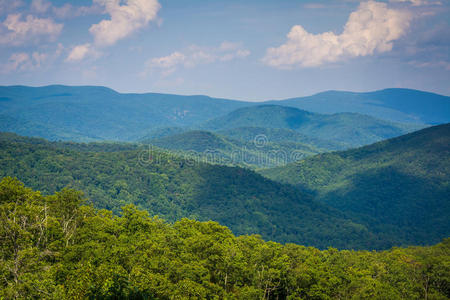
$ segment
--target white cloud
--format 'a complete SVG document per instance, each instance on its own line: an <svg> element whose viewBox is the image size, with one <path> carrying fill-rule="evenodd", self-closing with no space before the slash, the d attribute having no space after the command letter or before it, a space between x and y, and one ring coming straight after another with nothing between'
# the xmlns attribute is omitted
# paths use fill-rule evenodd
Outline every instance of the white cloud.
<svg viewBox="0 0 450 300"><path fill-rule="evenodd" d="M100 23L92 25L89 30L94 37L96 44L104 46L113 45L119 40L124 38L147 25L151 20L156 20L160 5L157 0L127 0L125 5L120 5L120 0L94 0L94 3L103 6L111 18L108 20L102 20Z"/></svg>
<svg viewBox="0 0 450 300"><path fill-rule="evenodd" d="M371 1L361 3L355 12L351 13L342 34L338 35L332 32L327 32L319 34L312 34L308 32L300 25L293 26L287 37L288 39L286 43L276 48L269 48L263 60L264 63L270 66L282 69L289 69L295 67L312 67L322 65L326 63L335 62L353 57L364 56L391 51L393 46L393 42L404 35L409 27L412 16L408 11L388 8L386 3Z"/></svg>
<svg viewBox="0 0 450 300"><path fill-rule="evenodd" d="M42 63L46 61L48 57L48 55L44 53L34 52L30 55L21 51L20 53L13 53L5 64L1 65L1 73L7 74L8 73L22 71L28 71L33 70L37 68L40 68Z"/></svg>
<svg viewBox="0 0 450 300"><path fill-rule="evenodd" d="M173 73L180 67L191 68L201 64L208 64L220 61L224 62L240 58L244 58L250 55L250 51L242 48L241 44L228 42L224 42L217 47L200 47L195 45L188 47L185 51L181 52L177 51L167 56L153 58L148 60L145 65L146 66L146 70L143 75L153 71L157 71L164 77L165 77Z"/></svg>
<svg viewBox="0 0 450 300"><path fill-rule="evenodd" d="M91 14L99 14L104 11L103 7L95 3L90 6L74 6L70 3L66 3L61 6L54 6L50 1L46 0L32 0L31 5L31 10L36 13L41 14L48 13L52 13L56 18L63 19L76 17L83 16ZM0 0L1 1L5 0Z"/></svg>
<svg viewBox="0 0 450 300"><path fill-rule="evenodd" d="M409 3L415 6L432 5L439 5L443 4L439 1L436 1L432 2L425 0L389 0L390 2L395 3Z"/></svg>
<svg viewBox="0 0 450 300"><path fill-rule="evenodd" d="M409 64L415 67L420 68L435 68L444 69L448 71L450 71L450 62L442 60L438 61L410 61Z"/></svg>
<svg viewBox="0 0 450 300"><path fill-rule="evenodd" d="M32 0L31 6L32 10L33 10L39 13L44 13L51 7L51 3L45 0Z"/></svg>
<svg viewBox="0 0 450 300"><path fill-rule="evenodd" d="M63 19L72 18L76 17L89 15L94 14L100 14L103 10L100 6L94 3L92 6L74 6L69 3L66 3L62 6L52 6L51 9L56 18Z"/></svg>
<svg viewBox="0 0 450 300"><path fill-rule="evenodd" d="M10 57L7 63L2 66L2 73L9 73L18 70L26 65L30 59L28 54L26 53L15 53L10 56Z"/></svg>
<svg viewBox="0 0 450 300"><path fill-rule="evenodd" d="M77 62L82 60L88 57L91 57L95 59L99 57L101 55L91 44L87 43L86 44L78 45L72 48L71 52L70 52L65 61L68 62Z"/></svg>
<svg viewBox="0 0 450 300"><path fill-rule="evenodd" d="M34 62L36 67L41 67L41 64L45 62L47 60L48 56L48 54L44 53L40 53L35 51L35 52L32 53L31 57Z"/></svg>
<svg viewBox="0 0 450 300"><path fill-rule="evenodd" d="M30 41L33 41L42 37L52 39L56 38L60 33L64 25L56 23L51 18L39 18L29 15L23 20L21 14L10 14L0 26L0 44L15 45L20 45Z"/></svg>
<svg viewBox="0 0 450 300"><path fill-rule="evenodd" d="M163 76L167 76L174 72L175 72L176 69L178 65L183 64L186 62L186 56L183 54L179 52L175 52L165 57L151 58L146 64L147 68L152 69L157 69L161 70Z"/></svg>

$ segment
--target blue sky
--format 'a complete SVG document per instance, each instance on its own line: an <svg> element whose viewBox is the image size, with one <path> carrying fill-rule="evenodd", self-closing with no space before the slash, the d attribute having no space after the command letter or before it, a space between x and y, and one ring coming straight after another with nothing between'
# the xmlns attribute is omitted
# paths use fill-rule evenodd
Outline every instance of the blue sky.
<svg viewBox="0 0 450 300"><path fill-rule="evenodd" d="M325 90L367 91L393 87L415 88L450 95L450 0L409 0L367 1L337 0L319 1L283 0L190 0L79 0L75 1L23 0L0 0L0 85L19 84L37 86L52 84L85 85L104 85L122 92L159 92L181 94L204 94L217 97L251 100L279 99L313 94Z"/></svg>

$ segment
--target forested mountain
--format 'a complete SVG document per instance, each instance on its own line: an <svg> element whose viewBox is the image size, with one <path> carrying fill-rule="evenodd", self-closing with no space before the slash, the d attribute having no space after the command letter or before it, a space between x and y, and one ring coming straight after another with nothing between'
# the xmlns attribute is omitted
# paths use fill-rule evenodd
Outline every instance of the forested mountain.
<svg viewBox="0 0 450 300"><path fill-rule="evenodd" d="M22 135L43 137L52 140L93 141L111 140L116 141L134 141L143 137L154 138L154 130L166 127L189 127L199 129L212 129L199 127L207 121L219 118L239 108L257 106L261 103L220 99L203 96L183 96L151 93L143 94L123 94L104 87L86 86L73 87L69 86L54 85L42 87L10 86L0 88L0 131L14 132ZM449 122L449 97L423 92L398 89L390 89L371 93L327 92L308 97L272 102L284 106L292 106L321 113L354 112L375 116L378 120L355 114L344 114L325 116L305 113L297 117L312 118L317 122L300 132L327 140L335 134L329 130L333 126L340 126L341 135L338 140L351 140L350 145L363 145L384 138L404 133L405 127L397 124L386 123L380 124L380 120L428 124L433 124ZM282 114L270 120L261 114L241 123L240 127L255 127L292 129L292 125L299 125L297 120L281 121L287 115L280 111L273 111ZM322 121L325 125L324 132L318 129ZM405 130L418 129L413 125ZM356 126L357 129L353 132L348 129Z"/></svg>
<svg viewBox="0 0 450 300"><path fill-rule="evenodd" d="M257 142L258 137L264 137L266 141L260 141L265 143L284 144L298 143L310 145L316 148L331 150L341 150L346 148L345 144L328 140L323 140L312 136L308 136L291 129L260 127L248 126L250 127L240 127L215 131L219 134L230 138L247 142Z"/></svg>
<svg viewBox="0 0 450 300"><path fill-rule="evenodd" d="M222 130L246 127L257 127L291 129L307 136L343 144L349 147L358 146L372 143L383 139L401 135L414 130L421 128L419 125L409 125L394 123L380 120L369 116L352 113L342 113L330 115L326 115L309 112L295 108L276 105L259 105L261 106L244 107L231 112L224 116L209 121L202 125L202 128L209 130Z"/></svg>
<svg viewBox="0 0 450 300"><path fill-rule="evenodd" d="M140 211L131 205L124 207L119 217L106 210L97 211L90 206L80 206L85 201L78 192L66 189L53 195L44 196L25 187L16 180L5 178L0 183L0 270L2 277L0 284L0 298L12 299L273 299L446 299L450 297L449 285L450 271L450 239L431 247L413 247L380 252L370 251L338 251L333 248L323 251L292 244L283 245L272 242L265 242L257 236L234 236L229 229L214 222L201 222L185 219L169 225L159 218L149 218L146 212Z"/></svg>
<svg viewBox="0 0 450 300"><path fill-rule="evenodd" d="M237 136L238 132L245 133L251 133L247 130L233 131L236 139L231 138L211 132L198 130L187 131L182 133L169 135L159 138L145 140L141 140L141 143L175 151L181 155L211 163L230 165L236 165L254 168L270 167L282 165L298 160L305 157L331 150L324 148L318 148L311 145L309 143L313 144L316 140L309 138L298 139L308 143L295 142L294 138L292 142L269 142L266 136L257 135L257 132L266 132L269 130L259 130L256 128L252 128L251 132L256 135L246 136ZM332 143L322 142L323 145L332 145ZM165 130L160 133L169 133Z"/></svg>
<svg viewBox="0 0 450 300"><path fill-rule="evenodd" d="M313 201L311 195L289 185L280 184L267 179L256 173L247 169L206 164L190 160L182 159L164 152L145 148L124 151L100 152L96 146L94 151L78 150L71 144L50 143L39 139L21 138L11 134L0 134L0 177L9 176L16 177L30 186L39 189L47 195L68 186L82 190L93 202L96 207L110 209L117 213L123 205L131 203L149 211L151 215L158 215L170 221L174 221L184 217L217 221L229 227L236 234L261 234L264 238L282 242L296 242L323 248L330 246L342 248L388 248L394 245L402 245L404 241L398 240L386 243L378 238L364 227L351 221L337 210Z"/></svg>
<svg viewBox="0 0 450 300"><path fill-rule="evenodd" d="M145 135L150 129L163 126L187 126L204 121L224 114L250 103L212 98L205 96L182 96L150 93L146 94L122 94L107 88L90 86L76 87L54 85L36 88L21 86L0 87L0 131L9 131L28 136L38 136L53 140L73 140L80 141L103 140L119 140L124 141L137 139Z"/></svg>
<svg viewBox="0 0 450 300"><path fill-rule="evenodd" d="M183 159L160 150L145 147L137 149L121 149L119 144L117 151L104 152L98 144L92 144L93 150L89 151L90 144L58 143L21 137L11 134L0 134L0 177L9 176L17 177L28 185L40 189L44 194L52 193L68 186L84 191L97 207L111 209L118 213L122 205L132 203L154 215L158 215L170 221L186 217L217 221L229 227L236 234L260 233L264 238L282 242L296 242L321 248L331 246L342 248L386 249L395 245L428 244L448 235L448 207L446 203L448 192L443 181L434 180L433 174L423 170L423 177L430 180L408 182L399 180L394 171L381 182L382 186L374 186L371 190L380 189L385 191L382 202L392 201L391 210L396 207L392 199L400 202L396 217L377 218L366 211L351 210L347 207L331 208L336 203L326 202L323 197L318 197L318 201L313 200L314 192L269 180L247 169L206 164L192 159ZM369 181L357 183L362 186L352 194L350 199L369 199L367 204L370 209L370 190L364 188L370 185L373 178L361 177ZM424 190L432 194L418 194L406 202L408 195L396 193L404 182L408 186L415 185L411 193ZM445 177L449 173L439 164L448 163L448 154L442 154L447 159L435 164L435 173ZM434 217L428 220L409 213L406 203L419 210L421 215ZM328 176L340 178L339 173L327 167ZM418 197L426 197L428 206L424 206ZM441 203L440 209L436 210L435 203ZM312 159L320 161L322 156L317 156ZM340 212L342 208L346 213Z"/></svg>
<svg viewBox="0 0 450 300"><path fill-rule="evenodd" d="M279 101L271 101L267 103L290 106L313 112L328 114L347 112L351 112L363 114L390 121L404 123L441 124L450 122L450 97L422 91L407 89L392 88L378 91L361 93L341 91L329 91L306 97L295 98Z"/></svg>
<svg viewBox="0 0 450 300"><path fill-rule="evenodd" d="M340 152L322 154L282 167L260 171L266 176L272 179L306 188L314 192L317 200L355 216L354 221L364 224L376 232L379 226L395 226L398 233L413 243L424 238L430 241L437 241L441 238L450 234L450 124L444 124L357 149Z"/></svg>

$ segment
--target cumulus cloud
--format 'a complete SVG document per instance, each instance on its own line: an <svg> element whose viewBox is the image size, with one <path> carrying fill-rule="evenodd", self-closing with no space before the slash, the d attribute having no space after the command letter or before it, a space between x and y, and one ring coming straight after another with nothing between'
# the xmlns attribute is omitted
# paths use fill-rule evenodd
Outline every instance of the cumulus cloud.
<svg viewBox="0 0 450 300"><path fill-rule="evenodd" d="M104 7L106 12L110 15L110 20L102 20L100 23L92 25L89 30L94 37L96 44L103 46L107 46L115 44L119 40L124 38L147 25L151 21L156 20L160 5L157 0L127 0L125 5L120 5L120 0L94 0L95 3Z"/></svg>
<svg viewBox="0 0 450 300"><path fill-rule="evenodd" d="M327 32L319 34L313 34L308 32L300 25L293 26L286 38L288 38L286 43L276 48L269 48L263 60L264 63L270 66L283 69L289 69L295 67L313 67L354 57L372 55L376 53L381 53L391 51L393 47L393 42L403 36L409 28L412 15L407 11L396 9L391 9L384 3L372 1L368 1L360 4L357 10L351 13L342 33L338 35L332 32Z"/></svg>
<svg viewBox="0 0 450 300"><path fill-rule="evenodd" d="M417 61L413 60L415 61L410 61L409 64L415 67L420 68L435 68L444 69L448 71L450 71L450 62L442 60L438 61L425 61L427 62L421 61Z"/></svg>
<svg viewBox="0 0 450 300"><path fill-rule="evenodd" d="M31 5L31 10L36 13L39 14L49 13L54 15L56 18L63 19L77 17L92 14L101 14L104 10L99 4L94 3L90 6L75 6L69 3L65 3L64 5L60 6L54 6L50 1L46 0L32 0Z"/></svg>
<svg viewBox="0 0 450 300"><path fill-rule="evenodd" d="M102 12L102 8L98 5L95 4L91 6L74 6L69 3L67 3L62 6L52 6L51 9L55 17L59 18L60 19L64 19L71 18L93 14L99 14Z"/></svg>
<svg viewBox="0 0 450 300"><path fill-rule="evenodd" d="M167 56L154 58L153 58L148 61L147 60L146 66L150 69L160 69L163 76L167 76L174 72L178 66L186 63L186 56L183 54L179 52L175 52Z"/></svg>
<svg viewBox="0 0 450 300"><path fill-rule="evenodd" d="M148 60L146 63L146 69L144 75L150 72L157 71L164 77L169 75L176 71L180 67L191 68L201 64L208 64L220 61L224 62L240 58L244 58L250 55L250 51L242 48L241 44L228 42L224 42L217 47L200 47L195 45L188 47L185 51L181 52L177 51L167 56L153 58Z"/></svg>
<svg viewBox="0 0 450 300"><path fill-rule="evenodd" d="M43 0L32 0L31 6L32 10L33 10L39 13L45 13L51 7L51 3L49 1Z"/></svg>
<svg viewBox="0 0 450 300"><path fill-rule="evenodd" d="M390 2L395 3L409 3L415 6L432 5L439 5L443 4L439 1L432 1L432 2L425 0L390 0Z"/></svg>
<svg viewBox="0 0 450 300"><path fill-rule="evenodd" d="M55 23L51 18L39 18L29 15L23 19L21 14L10 14L0 26L0 44L13 45L20 45L30 41L42 38L54 39L60 34L64 24Z"/></svg>
<svg viewBox="0 0 450 300"><path fill-rule="evenodd" d="M65 61L68 62L77 62L82 60L88 57L97 58L100 56L100 52L99 52L89 43L85 43L87 44L78 45L72 48L72 49L67 57Z"/></svg>
<svg viewBox="0 0 450 300"><path fill-rule="evenodd" d="M13 53L9 58L7 62L1 66L1 73L7 74L8 73L20 71L28 71L33 70L40 67L43 62L47 60L48 55L44 53L34 52L30 55L21 51L20 53Z"/></svg>

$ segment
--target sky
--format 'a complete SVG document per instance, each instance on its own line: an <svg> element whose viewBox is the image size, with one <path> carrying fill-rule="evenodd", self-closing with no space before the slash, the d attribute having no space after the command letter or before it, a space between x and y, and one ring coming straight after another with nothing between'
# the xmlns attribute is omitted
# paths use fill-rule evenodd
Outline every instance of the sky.
<svg viewBox="0 0 450 300"><path fill-rule="evenodd" d="M40 86L53 84L106 86L121 92L156 92L189 95L200 94L224 98L257 101L305 96L328 90L369 91L387 88L410 88L450 95L450 0L390 0L364 1L342 0L315 1L305 0L76 0L0 0L0 85L21 85Z"/></svg>

